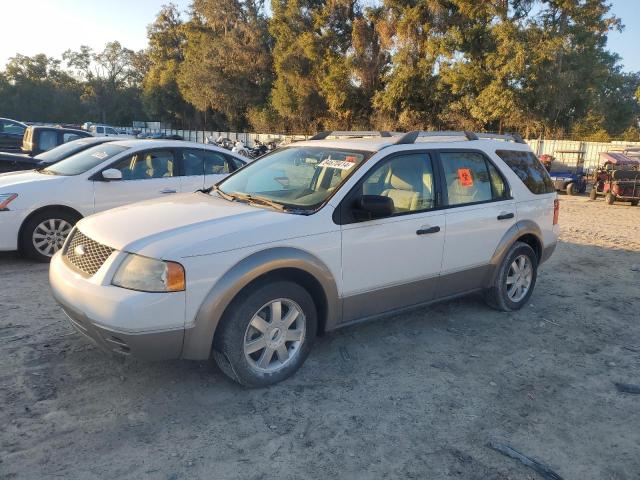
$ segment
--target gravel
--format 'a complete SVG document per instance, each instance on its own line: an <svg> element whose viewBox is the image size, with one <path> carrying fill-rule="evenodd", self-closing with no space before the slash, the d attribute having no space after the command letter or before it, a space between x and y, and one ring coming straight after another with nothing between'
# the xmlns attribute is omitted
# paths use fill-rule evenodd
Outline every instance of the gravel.
<svg viewBox="0 0 640 480"><path fill-rule="evenodd" d="M640 385L640 208L624 204L608 206L601 200L561 196L562 241L551 260L543 266L530 305L515 314L492 311L476 295L330 333L319 340L302 370L288 381L267 389L247 390L228 381L211 362L180 362L147 363L105 355L72 330L48 289L47 266L26 261L11 253L0 256L0 478L36 479L54 477L76 479L256 479L397 478L534 479L538 475L521 463L487 447L494 440L541 462L565 479L637 479L640 471L640 396L617 391L616 384Z"/></svg>

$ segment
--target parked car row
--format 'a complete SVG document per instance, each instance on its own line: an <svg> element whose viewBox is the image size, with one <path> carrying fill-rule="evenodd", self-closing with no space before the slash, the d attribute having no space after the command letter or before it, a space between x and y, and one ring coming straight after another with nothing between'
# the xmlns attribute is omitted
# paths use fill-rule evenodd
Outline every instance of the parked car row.
<svg viewBox="0 0 640 480"><path fill-rule="evenodd" d="M245 164L246 159L217 147L187 142L171 141L124 140L90 137L69 143L40 155L36 170L18 171L0 174L0 250L18 250L36 260L47 261L62 245L75 223L81 218L106 209L146 199L183 192L192 192L213 184Z"/></svg>
<svg viewBox="0 0 640 480"><path fill-rule="evenodd" d="M215 359L225 375L246 386L265 386L285 379L302 366L317 334L353 323L470 292L482 292L489 305L505 312L526 306L535 285L538 268L553 252L557 243L559 206L553 182L539 160L517 136L481 137L471 132L411 132L397 136L384 132L326 132L308 140L280 148L243 167L240 157L217 147L170 141L114 141L91 147L41 171L0 175L0 248L18 248L44 261L53 253L49 278L54 296L75 328L106 351L148 359Z"/></svg>

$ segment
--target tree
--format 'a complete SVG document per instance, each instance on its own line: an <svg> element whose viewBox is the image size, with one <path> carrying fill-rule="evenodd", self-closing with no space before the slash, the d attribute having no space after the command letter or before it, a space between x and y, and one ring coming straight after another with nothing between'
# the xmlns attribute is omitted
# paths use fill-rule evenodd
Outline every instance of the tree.
<svg viewBox="0 0 640 480"><path fill-rule="evenodd" d="M145 64L139 58L141 54L125 48L118 42L108 42L102 52L95 52L87 46L81 46L79 51L68 50L63 54L63 58L68 66L85 85L85 90L82 98L89 104L95 116L99 117L102 122L113 121L132 121L141 109L139 90L139 82L142 76L136 68ZM131 104L132 99L136 100L136 105Z"/></svg>
<svg viewBox="0 0 640 480"><path fill-rule="evenodd" d="M247 112L250 106L259 106L266 103L272 79L271 47L266 20L262 11L262 4L251 0L241 2L237 0L195 0L193 4L193 16L185 26L186 45L178 79L180 90L185 99L201 111L213 110L223 113L229 125L237 130L248 127Z"/></svg>
<svg viewBox="0 0 640 480"><path fill-rule="evenodd" d="M301 132L315 131L322 122L320 117L327 107L320 91L316 75L320 53L314 30L314 13L322 4L322 0L274 0L272 4L273 15L269 23L269 30L274 40L273 56L275 79L271 93L271 102L278 115L284 119L290 130Z"/></svg>
<svg viewBox="0 0 640 480"><path fill-rule="evenodd" d="M183 97L179 89L178 80L180 69L184 60L184 53L186 38L184 26L179 10L175 4L169 4L162 7L155 20L147 29L149 44L147 51L148 68L143 80L143 100L146 113L152 118L164 121L179 122L184 125L187 118L193 116L193 108Z"/></svg>
<svg viewBox="0 0 640 480"><path fill-rule="evenodd" d="M18 54L10 59L3 74L0 75L0 105L2 109L2 115L24 120L32 120L54 122L75 122L83 118L85 111L80 98L83 86L67 73L61 70L60 66L61 62L43 54L38 54L31 57Z"/></svg>

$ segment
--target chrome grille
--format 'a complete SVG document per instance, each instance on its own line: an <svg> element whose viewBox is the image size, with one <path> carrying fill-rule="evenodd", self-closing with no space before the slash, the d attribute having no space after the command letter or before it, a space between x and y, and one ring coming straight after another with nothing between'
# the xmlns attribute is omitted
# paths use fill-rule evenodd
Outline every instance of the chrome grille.
<svg viewBox="0 0 640 480"><path fill-rule="evenodd" d="M65 248L64 256L71 264L87 276L93 276L104 263L115 249L101 244L91 239L85 235L76 228L72 233L70 239Z"/></svg>

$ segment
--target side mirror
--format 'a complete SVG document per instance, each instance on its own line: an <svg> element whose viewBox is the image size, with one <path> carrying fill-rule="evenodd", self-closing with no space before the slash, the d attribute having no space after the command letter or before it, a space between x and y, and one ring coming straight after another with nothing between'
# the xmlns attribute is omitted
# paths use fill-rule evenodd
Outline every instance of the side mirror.
<svg viewBox="0 0 640 480"><path fill-rule="evenodd" d="M390 197L379 195L363 195L356 200L356 209L363 215L365 219L372 219L388 217L392 215L394 211L394 202Z"/></svg>
<svg viewBox="0 0 640 480"><path fill-rule="evenodd" d="M117 169L111 168L112 169L107 169L102 172L102 178L107 181L109 181L122 180L123 176L121 171Z"/></svg>

